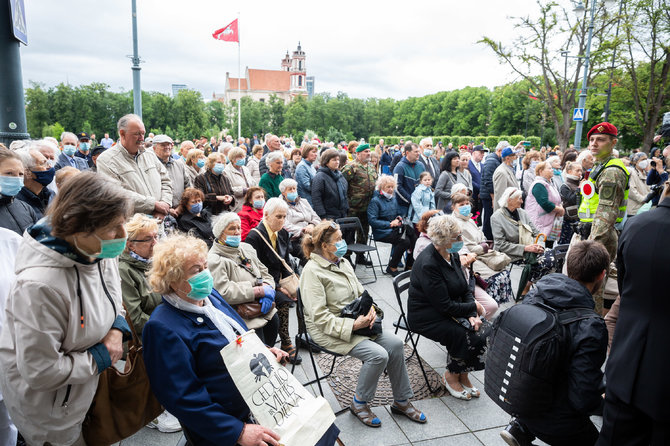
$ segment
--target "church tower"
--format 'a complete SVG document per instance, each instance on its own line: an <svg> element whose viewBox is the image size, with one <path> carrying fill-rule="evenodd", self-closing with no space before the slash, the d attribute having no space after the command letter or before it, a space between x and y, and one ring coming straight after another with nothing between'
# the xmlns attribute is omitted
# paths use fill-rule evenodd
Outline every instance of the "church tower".
<svg viewBox="0 0 670 446"><path fill-rule="evenodd" d="M290 71L291 67L291 61L288 50L287 50L286 54L284 58L281 63L281 71Z"/></svg>
<svg viewBox="0 0 670 446"><path fill-rule="evenodd" d="M306 92L306 73L305 58L306 60L305 52L301 48L300 41L295 52L294 50L291 60L291 66L290 70L291 74L291 90L293 91Z"/></svg>

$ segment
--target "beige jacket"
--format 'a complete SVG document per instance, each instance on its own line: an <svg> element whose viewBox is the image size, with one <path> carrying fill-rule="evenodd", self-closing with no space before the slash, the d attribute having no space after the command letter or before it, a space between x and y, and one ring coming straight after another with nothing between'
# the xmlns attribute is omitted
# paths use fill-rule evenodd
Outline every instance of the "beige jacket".
<svg viewBox="0 0 670 446"><path fill-rule="evenodd" d="M259 182L261 177L259 165L260 160L253 156L252 156L248 158L247 166L250 173L252 177L256 182L257 183Z"/></svg>
<svg viewBox="0 0 670 446"><path fill-rule="evenodd" d="M255 298L253 288L257 278L261 278L263 283L267 284L274 288L275 282L265 266L259 260L253 247L247 243L241 242L239 248L235 248L215 242L210 249L207 257L209 269L214 279L214 287L226 301L231 306L243 303L254 302ZM274 309L264 316L244 321L249 329L263 328L278 310ZM249 272L240 265L242 258L241 254L250 261Z"/></svg>
<svg viewBox="0 0 670 446"><path fill-rule="evenodd" d="M498 201L507 187L519 187L519 183L515 176L514 170L503 162L495 170L492 178L494 191L494 196L493 205L494 211L499 208Z"/></svg>
<svg viewBox="0 0 670 446"><path fill-rule="evenodd" d="M230 182L235 199L235 205L231 211L236 213L241 210L244 202L244 196L248 188L258 185L258 181L254 179L246 166L242 166L240 171L230 163L228 163L225 168L223 174L227 177Z"/></svg>
<svg viewBox="0 0 670 446"><path fill-rule="evenodd" d="M636 167L629 168L632 170L629 181L629 194L627 206L627 214L630 216L636 215L637 212L644 203L644 199L650 191L650 187L646 185L646 175L642 174Z"/></svg>
<svg viewBox="0 0 670 446"><path fill-rule="evenodd" d="M119 273L117 259L102 260L99 264L88 265L79 263L41 244L26 232L16 260L17 279L10 292L5 313L6 319L0 339L0 382L9 414L28 444L41 445L47 441L54 445L71 445L79 437L82 423L95 394L99 377L96 363L92 355L87 349L99 343L112 327L117 315L123 314ZM104 285L112 297L116 311L106 295ZM79 320L83 310L84 328Z"/></svg>
<svg viewBox="0 0 670 446"><path fill-rule="evenodd" d="M353 334L354 319L340 317L340 313L343 308L363 293L364 289L358 280L350 263L344 259L340 261L339 266L333 264L316 253L312 253L300 276L300 288L305 310L305 319L307 330L310 335L317 344L340 354L348 354L353 347L369 338Z"/></svg>
<svg viewBox="0 0 670 446"><path fill-rule="evenodd" d="M300 236L302 232L302 229L311 224L316 225L321 221L320 217L315 212L307 200L303 198L299 198L297 202L294 204L287 202L289 207L284 227L292 237Z"/></svg>
<svg viewBox="0 0 670 446"><path fill-rule="evenodd" d="M135 157L129 154L125 148L119 143L102 153L96 161L97 171L101 174L119 181L131 195L135 206L133 212L151 214L157 201L161 201L171 205L173 196L171 181L163 164L153 152L141 149Z"/></svg>

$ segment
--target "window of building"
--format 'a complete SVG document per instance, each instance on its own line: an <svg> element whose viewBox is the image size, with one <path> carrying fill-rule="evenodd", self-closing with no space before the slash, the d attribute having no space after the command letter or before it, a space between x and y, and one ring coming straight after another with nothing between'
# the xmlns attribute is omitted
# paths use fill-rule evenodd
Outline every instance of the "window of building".
<svg viewBox="0 0 670 446"><path fill-rule="evenodd" d="M260 98L259 100L262 104L263 102L264 104L265 100L264 98Z"/></svg>
<svg viewBox="0 0 670 446"><path fill-rule="evenodd" d="M299 68L298 66L299 70L302 70L302 61L299 61Z"/></svg>
<svg viewBox="0 0 670 446"><path fill-rule="evenodd" d="M303 83L302 85L302 76L298 76L298 86L301 87L302 87Z"/></svg>

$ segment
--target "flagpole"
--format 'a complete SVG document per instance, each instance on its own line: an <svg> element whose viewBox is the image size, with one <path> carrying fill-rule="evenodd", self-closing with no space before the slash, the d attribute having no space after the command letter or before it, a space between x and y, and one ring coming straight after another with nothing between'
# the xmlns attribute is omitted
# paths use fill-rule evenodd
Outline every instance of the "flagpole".
<svg viewBox="0 0 670 446"><path fill-rule="evenodd" d="M238 29L237 28L238 34L238 141L241 136L241 66L240 51L241 53L240 46L241 46L239 16L240 18L240 14L238 11L238 21L237 25Z"/></svg>

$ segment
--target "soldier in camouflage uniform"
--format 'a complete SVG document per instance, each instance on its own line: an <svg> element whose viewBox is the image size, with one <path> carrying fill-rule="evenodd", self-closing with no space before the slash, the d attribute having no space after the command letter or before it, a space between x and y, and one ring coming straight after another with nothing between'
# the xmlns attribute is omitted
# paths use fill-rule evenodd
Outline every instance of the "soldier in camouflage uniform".
<svg viewBox="0 0 670 446"><path fill-rule="evenodd" d="M376 181L378 176L376 170L370 162L371 157L371 153L369 144L362 144L356 147L356 153L354 161L348 164L343 168L342 172L348 184L349 216L353 216L358 217L361 222L363 233L357 232L357 237L358 243L367 244L367 240L369 229L367 218L367 208L374 194ZM356 260L356 264L367 265L371 265L371 262L365 259L363 255L359 255Z"/></svg>
<svg viewBox="0 0 670 446"><path fill-rule="evenodd" d="M591 226L588 239L601 242L609 252L611 263L615 260L618 241L618 231L620 231L625 217L628 194L629 173L622 161L612 156L612 151L617 143L617 130L615 126L607 122L603 122L594 126L587 134L589 141L589 148L596 160L588 181L582 184L581 191L581 202L578 211L581 225L587 228ZM597 312L602 313L604 284L594 296ZM586 235L582 230L582 238Z"/></svg>

